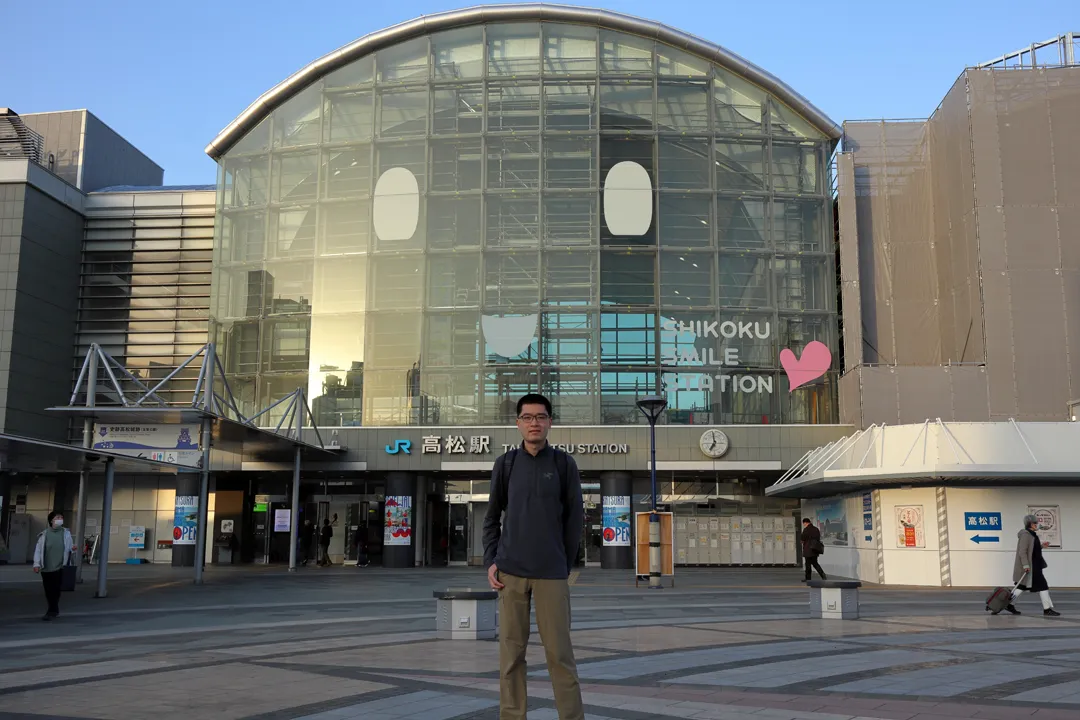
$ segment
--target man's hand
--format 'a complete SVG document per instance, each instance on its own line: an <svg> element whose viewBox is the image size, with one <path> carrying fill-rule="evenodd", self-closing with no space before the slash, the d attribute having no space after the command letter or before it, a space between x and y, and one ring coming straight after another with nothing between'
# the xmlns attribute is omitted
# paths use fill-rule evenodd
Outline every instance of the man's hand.
<svg viewBox="0 0 1080 720"><path fill-rule="evenodd" d="M40 573L40 568L38 567L34 567L33 570L35 574Z"/></svg>
<svg viewBox="0 0 1080 720"><path fill-rule="evenodd" d="M504 588L504 584L499 581L497 577L498 570L496 565L492 564L488 570L488 581L491 588L497 591Z"/></svg>
<svg viewBox="0 0 1080 720"><path fill-rule="evenodd" d="M1042 542L1042 547L1045 548L1049 548L1050 543L1048 542L1050 541L1046 541Z"/></svg>

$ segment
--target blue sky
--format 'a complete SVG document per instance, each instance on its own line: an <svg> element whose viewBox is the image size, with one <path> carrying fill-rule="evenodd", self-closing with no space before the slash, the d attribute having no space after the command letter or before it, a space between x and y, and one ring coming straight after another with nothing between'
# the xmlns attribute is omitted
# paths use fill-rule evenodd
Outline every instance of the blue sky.
<svg viewBox="0 0 1080 720"><path fill-rule="evenodd" d="M309 62L369 32L421 15L477 4L476 0L370 0L298 2L256 0L160 2L104 0L57 3L63 9L46 18L41 3L5 3L0 35L7 71L0 79L0 104L24 113L86 107L164 167L168 184L213 183L215 164L202 152L206 144L257 96ZM924 117L931 113L963 68L1070 30L1080 32L1080 17L1076 0L1011 1L927 0L834 2L727 2L723 0L609 0L590 4L653 19L703 37L736 52L787 82L838 122L848 119Z"/></svg>

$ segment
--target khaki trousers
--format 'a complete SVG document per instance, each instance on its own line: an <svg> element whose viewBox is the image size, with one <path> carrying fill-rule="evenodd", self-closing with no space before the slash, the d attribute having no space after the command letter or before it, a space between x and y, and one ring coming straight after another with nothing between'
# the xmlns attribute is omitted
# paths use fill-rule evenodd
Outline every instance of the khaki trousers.
<svg viewBox="0 0 1080 720"><path fill-rule="evenodd" d="M526 681L527 672L526 655L530 634L530 604L535 599L535 612L540 637L544 647L548 671L553 687L555 703L560 720L584 720L583 706L570 634L571 612L569 585L566 580L520 578L499 572L499 580L506 586L499 592L500 654L500 720L525 720L528 700Z"/></svg>

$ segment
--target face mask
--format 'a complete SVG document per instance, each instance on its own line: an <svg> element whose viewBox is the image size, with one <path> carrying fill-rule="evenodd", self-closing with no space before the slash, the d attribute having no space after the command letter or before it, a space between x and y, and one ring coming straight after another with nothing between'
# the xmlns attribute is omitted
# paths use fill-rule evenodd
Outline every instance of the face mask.
<svg viewBox="0 0 1080 720"><path fill-rule="evenodd" d="M63 520L62 518L58 518L53 520L53 527L55 528L59 528L63 526Z"/></svg>

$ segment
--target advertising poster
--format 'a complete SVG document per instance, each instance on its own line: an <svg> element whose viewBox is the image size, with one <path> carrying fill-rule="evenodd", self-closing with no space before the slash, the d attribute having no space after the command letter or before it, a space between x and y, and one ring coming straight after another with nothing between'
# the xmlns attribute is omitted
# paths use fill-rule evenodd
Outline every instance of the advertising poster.
<svg viewBox="0 0 1080 720"><path fill-rule="evenodd" d="M176 495L175 504L173 539L173 545L192 545L196 544L199 502L199 496L184 496Z"/></svg>
<svg viewBox="0 0 1080 720"><path fill-rule="evenodd" d="M820 530L823 544L827 546L849 546L849 536L845 505L843 498L837 498L814 503L814 524Z"/></svg>
<svg viewBox="0 0 1080 720"><path fill-rule="evenodd" d="M411 545L412 496L387 496L385 502L384 546Z"/></svg>
<svg viewBox="0 0 1080 720"><path fill-rule="evenodd" d="M144 549L145 545L145 526L135 526L133 525L129 527L129 532L128 549Z"/></svg>
<svg viewBox="0 0 1080 720"><path fill-rule="evenodd" d="M291 509L275 509L274 514L274 532L289 532L291 528Z"/></svg>
<svg viewBox="0 0 1080 720"><path fill-rule="evenodd" d="M897 548L925 548L924 517L923 505L917 506L895 506L897 534Z"/></svg>
<svg viewBox="0 0 1080 720"><path fill-rule="evenodd" d="M1041 540L1049 543L1049 548L1061 549L1062 545L1061 535L1060 512L1059 506L1040 505L1036 506L1029 505L1027 514L1034 515L1038 520L1038 527L1037 532Z"/></svg>
<svg viewBox="0 0 1080 720"><path fill-rule="evenodd" d="M631 546L630 529L631 525L630 518L630 496L604 496L603 501L602 515L603 523L603 545L608 547L615 546Z"/></svg>
<svg viewBox="0 0 1080 720"><path fill-rule="evenodd" d="M202 454L199 448L199 425L166 424L146 425L115 425L97 424L95 428L93 449L108 450L119 454L194 467L201 466Z"/></svg>

